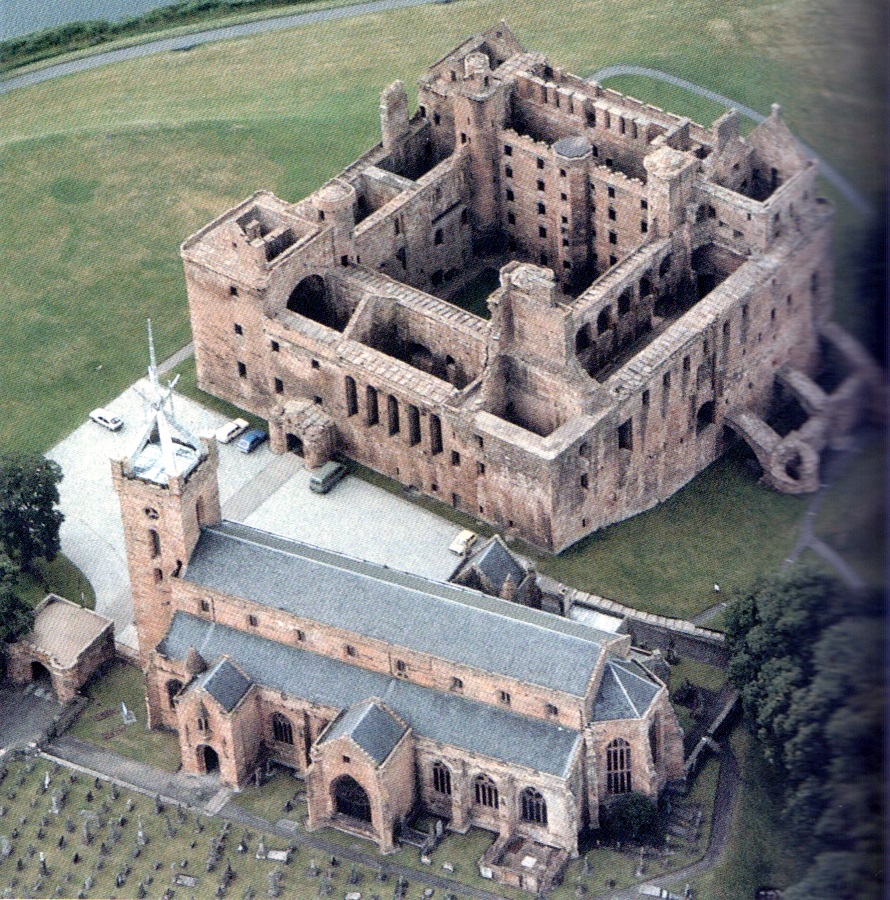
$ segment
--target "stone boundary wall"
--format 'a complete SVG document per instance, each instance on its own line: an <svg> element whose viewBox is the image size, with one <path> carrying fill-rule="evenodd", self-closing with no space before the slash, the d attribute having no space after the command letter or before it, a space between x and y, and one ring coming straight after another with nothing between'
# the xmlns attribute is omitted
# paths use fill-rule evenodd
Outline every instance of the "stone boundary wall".
<svg viewBox="0 0 890 900"><path fill-rule="evenodd" d="M608 599L569 588L563 595L570 606L575 603L624 619L633 645L638 646L644 644L666 652L669 648L681 655L688 655L695 660L723 668L728 663L729 653L723 633L711 629L703 628L685 620L647 613Z"/></svg>

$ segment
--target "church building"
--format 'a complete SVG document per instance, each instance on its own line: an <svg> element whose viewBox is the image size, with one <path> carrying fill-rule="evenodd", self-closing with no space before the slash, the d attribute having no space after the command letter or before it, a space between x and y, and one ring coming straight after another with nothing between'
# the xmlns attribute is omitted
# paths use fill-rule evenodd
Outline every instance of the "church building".
<svg viewBox="0 0 890 900"><path fill-rule="evenodd" d="M111 463L121 507L150 727L177 731L185 773L219 772L221 783L240 788L268 761L289 768L306 783L309 830L327 825L374 840L382 852L395 851L400 828L419 809L440 817L447 828L461 833L473 825L495 832L492 874L533 890L546 885L577 850L579 830L598 825L600 808L613 797L633 791L655 798L670 781L682 778L682 734L664 684L630 657L630 639L459 585L440 583L300 543L220 518L216 444L195 438L175 420L153 363L149 371L153 394L150 418L131 456ZM509 859L538 860L529 868L510 867Z"/></svg>

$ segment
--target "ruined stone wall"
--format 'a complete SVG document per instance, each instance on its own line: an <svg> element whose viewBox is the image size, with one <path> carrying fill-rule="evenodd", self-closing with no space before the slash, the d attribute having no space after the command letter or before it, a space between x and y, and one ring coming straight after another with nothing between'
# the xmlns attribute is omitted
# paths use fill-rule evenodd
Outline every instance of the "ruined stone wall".
<svg viewBox="0 0 890 900"><path fill-rule="evenodd" d="M307 200L290 207L268 195L256 195L183 245L201 386L270 419L279 452L289 403L310 399L329 417L330 440L312 451L313 464L338 445L343 452L382 473L550 550L559 550L597 528L649 508L672 494L725 449L722 416L735 405L763 416L772 400L774 373L784 362L811 372L815 359L814 326L830 318L829 205L815 198L814 170L776 111L746 139L739 137L738 117L729 112L708 129L552 68L541 55L526 53L496 29L442 57L421 80L419 111L409 121L404 86L392 85L381 98L382 142ZM505 252L553 271L549 300L531 302L496 291L489 299L492 323L477 321L482 342L465 341L467 314L371 283L377 271L405 284L449 296L476 262L502 259ZM325 300L293 301L305 279L324 282ZM259 238L239 243L236 228L251 230L250 215L264 217ZM281 233L291 233L294 243L267 259Z"/></svg>

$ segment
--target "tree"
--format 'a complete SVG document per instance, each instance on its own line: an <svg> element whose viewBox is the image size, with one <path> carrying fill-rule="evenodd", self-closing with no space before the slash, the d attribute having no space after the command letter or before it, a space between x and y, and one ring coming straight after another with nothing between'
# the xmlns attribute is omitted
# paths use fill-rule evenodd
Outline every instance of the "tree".
<svg viewBox="0 0 890 900"><path fill-rule="evenodd" d="M863 900L881 897L882 812L879 776L882 767L883 653L880 597L850 596L835 579L805 570L761 581L729 610L726 640L731 652L730 677L741 691L747 724L757 737L762 754L782 779L784 819L812 863L801 881L786 892L787 899Z"/></svg>
<svg viewBox="0 0 890 900"><path fill-rule="evenodd" d="M642 794L635 792L618 796L610 800L601 811L603 829L614 839L640 841L653 835L658 821L657 805L650 798Z"/></svg>
<svg viewBox="0 0 890 900"><path fill-rule="evenodd" d="M57 463L38 456L16 455L0 457L0 544L24 571L31 571L35 558L54 559L60 548L59 532L64 515L56 508L60 500L58 486L62 478L62 471Z"/></svg>
<svg viewBox="0 0 890 900"><path fill-rule="evenodd" d="M6 643L11 643L31 630L34 618L33 609L17 596L14 589L18 572L17 565L6 555L0 552L0 647Z"/></svg>

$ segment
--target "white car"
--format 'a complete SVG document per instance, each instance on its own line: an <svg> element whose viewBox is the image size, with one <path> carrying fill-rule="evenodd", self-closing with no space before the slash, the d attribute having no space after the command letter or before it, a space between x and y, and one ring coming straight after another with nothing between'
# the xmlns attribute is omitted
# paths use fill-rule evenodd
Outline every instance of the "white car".
<svg viewBox="0 0 890 900"><path fill-rule="evenodd" d="M465 556L478 538L477 534L471 530L465 529L458 534L449 546L449 551L461 556Z"/></svg>
<svg viewBox="0 0 890 900"><path fill-rule="evenodd" d="M123 425L123 420L105 408L99 408L94 410L89 414L89 418L94 422L111 431L117 431L121 429Z"/></svg>
<svg viewBox="0 0 890 900"><path fill-rule="evenodd" d="M222 426L215 432L216 440L221 443L227 444L247 430L250 424L245 420L241 418L237 418Z"/></svg>

